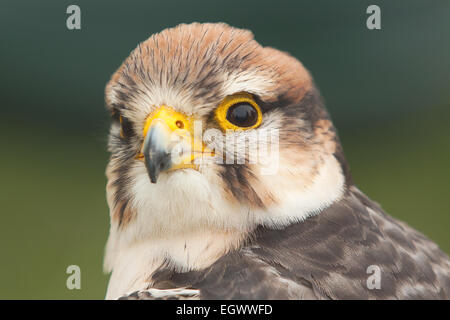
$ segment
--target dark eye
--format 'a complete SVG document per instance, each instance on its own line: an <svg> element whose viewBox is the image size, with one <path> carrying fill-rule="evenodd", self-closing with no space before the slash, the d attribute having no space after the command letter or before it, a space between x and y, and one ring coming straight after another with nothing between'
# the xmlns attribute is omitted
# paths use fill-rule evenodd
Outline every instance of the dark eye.
<svg viewBox="0 0 450 320"><path fill-rule="evenodd" d="M132 126L129 120L126 118L122 116L120 116L119 120L121 125L121 129L120 134L122 138L126 138L131 136L133 132L132 130Z"/></svg>
<svg viewBox="0 0 450 320"><path fill-rule="evenodd" d="M237 103L233 105L227 110L226 119L231 123L239 127L244 127L242 128L254 126L258 120L258 113L254 106L246 102L240 102L242 103Z"/></svg>

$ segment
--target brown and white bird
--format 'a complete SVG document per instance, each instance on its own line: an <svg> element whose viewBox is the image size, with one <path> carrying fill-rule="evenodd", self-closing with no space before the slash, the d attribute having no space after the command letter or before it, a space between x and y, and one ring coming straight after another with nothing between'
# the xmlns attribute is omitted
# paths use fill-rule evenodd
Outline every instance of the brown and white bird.
<svg viewBox="0 0 450 320"><path fill-rule="evenodd" d="M111 227L106 250L105 271L112 272L106 298L179 299L395 299L450 299L450 259L434 243L405 224L390 217L354 185L337 134L310 75L300 62L288 54L257 44L250 31L233 28L223 23L207 24L194 23L164 30L139 44L113 75L106 88L106 105L112 116L109 143L110 161L107 167L107 198L110 209ZM371 270L378 270L377 286L370 285ZM267 132L275 133L270 139L264 137ZM255 160L253 152L259 151Z"/></svg>

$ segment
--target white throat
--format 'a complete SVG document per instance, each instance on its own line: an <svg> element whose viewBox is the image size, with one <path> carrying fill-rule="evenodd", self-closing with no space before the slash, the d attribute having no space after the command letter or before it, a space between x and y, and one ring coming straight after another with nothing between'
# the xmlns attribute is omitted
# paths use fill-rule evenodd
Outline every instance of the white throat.
<svg viewBox="0 0 450 320"><path fill-rule="evenodd" d="M218 182L220 178L207 171L201 173L191 170L182 170L161 178L156 185L150 183L144 168L140 167L134 168L137 179L131 192L135 194L133 205L138 209L136 218L120 230L112 223L106 249L105 264L105 271L112 272L106 298L115 299L127 293L152 287L152 273L163 264L173 268L178 271L186 271L208 267L229 250L239 247L253 229L259 225L279 228L305 219L309 216L316 214L339 199L343 193L345 180L339 164L333 155L325 159L312 183L301 190L295 189L285 189L274 195L278 197L279 204L264 210L257 210L231 203L225 198ZM266 176L264 183L276 182L276 177Z"/></svg>

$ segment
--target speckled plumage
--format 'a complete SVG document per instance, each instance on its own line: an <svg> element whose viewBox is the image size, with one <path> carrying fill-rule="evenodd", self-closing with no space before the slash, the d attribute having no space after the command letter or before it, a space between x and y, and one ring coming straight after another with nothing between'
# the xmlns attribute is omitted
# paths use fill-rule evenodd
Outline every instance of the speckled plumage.
<svg viewBox="0 0 450 320"><path fill-rule="evenodd" d="M450 298L450 259L432 242L416 231L388 216L354 186L336 131L308 72L297 59L275 49L260 46L249 31L232 28L224 24L192 24L179 26L154 35L137 47L112 77L106 88L106 104L113 117L109 145L111 157L107 170L107 193L111 214L111 226L105 261L105 269L112 272L107 298L155 299L379 299ZM206 163L197 170L187 169L162 173L156 184L150 184L144 164L135 158L144 139L142 132L146 117L163 104L200 121L205 129L221 129L214 119L214 111L224 97L243 91L251 94L261 108L263 119L260 127L254 130L273 129L279 130L279 168L275 175L262 175L260 163L228 164ZM367 267L375 265L381 269L381 289L367 288ZM121 136L118 115L127 120L126 134Z"/></svg>
<svg viewBox="0 0 450 320"><path fill-rule="evenodd" d="M371 201L353 186L344 198L319 214L304 221L280 230L259 227L244 246L227 254L205 270L178 273L163 267L155 274L153 287L161 290L178 287L197 288L200 299L450 299L450 264L447 256L431 241L405 224L395 220L384 213L379 206ZM380 289L368 289L366 282L369 275L366 268L371 265L378 265L381 270L381 282Z"/></svg>

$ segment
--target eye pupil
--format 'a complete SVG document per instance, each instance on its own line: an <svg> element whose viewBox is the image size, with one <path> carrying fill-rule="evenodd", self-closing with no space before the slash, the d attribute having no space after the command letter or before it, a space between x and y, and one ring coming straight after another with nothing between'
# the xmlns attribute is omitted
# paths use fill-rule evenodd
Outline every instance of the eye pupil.
<svg viewBox="0 0 450 320"><path fill-rule="evenodd" d="M122 138L126 138L132 135L132 127L130 121L126 118L122 116L121 115L119 119L120 121L121 129L120 134Z"/></svg>
<svg viewBox="0 0 450 320"><path fill-rule="evenodd" d="M256 109L250 104L245 102L235 104L228 109L226 117L228 121L237 126L242 127L250 127L257 123L258 117L258 113Z"/></svg>

